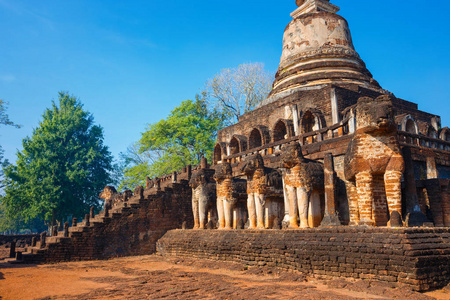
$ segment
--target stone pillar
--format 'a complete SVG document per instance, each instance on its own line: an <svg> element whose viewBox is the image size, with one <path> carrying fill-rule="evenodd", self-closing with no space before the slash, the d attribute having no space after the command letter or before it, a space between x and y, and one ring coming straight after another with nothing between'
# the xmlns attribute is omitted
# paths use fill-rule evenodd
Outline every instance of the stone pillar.
<svg viewBox="0 0 450 300"><path fill-rule="evenodd" d="M91 215L87 214L85 216L85 226L89 227L90 225L90 216Z"/></svg>
<svg viewBox="0 0 450 300"><path fill-rule="evenodd" d="M14 258L16 254L16 250L15 252L16 246L16 242L15 240L11 242L10 245L10 252L9 256L10 258Z"/></svg>
<svg viewBox="0 0 450 300"><path fill-rule="evenodd" d="M36 245L36 237L32 237L31 243L31 247L35 247Z"/></svg>
<svg viewBox="0 0 450 300"><path fill-rule="evenodd" d="M91 219L95 217L94 208L95 207L90 207L90 217Z"/></svg>
<svg viewBox="0 0 450 300"><path fill-rule="evenodd" d="M206 169L208 168L208 164L207 159L203 156L202 156L200 164L200 168L202 169Z"/></svg>
<svg viewBox="0 0 450 300"><path fill-rule="evenodd" d="M298 136L300 134L299 125L299 117L298 112L297 105L292 105L292 112L293 116L294 130L295 135Z"/></svg>
<svg viewBox="0 0 450 300"><path fill-rule="evenodd" d="M353 134L356 130L356 122L355 115L353 110L351 110L350 113L350 118L348 122L349 132L351 134Z"/></svg>
<svg viewBox="0 0 450 300"><path fill-rule="evenodd" d="M175 170L172 174L172 183L177 183L177 173Z"/></svg>
<svg viewBox="0 0 450 300"><path fill-rule="evenodd" d="M436 166L436 162L434 157L427 157L427 179L434 179L438 178L438 171Z"/></svg>
<svg viewBox="0 0 450 300"><path fill-rule="evenodd" d="M72 220L72 227L77 227L77 221L78 221L76 217L73 217Z"/></svg>
<svg viewBox="0 0 450 300"><path fill-rule="evenodd" d="M56 225L52 227L52 229L51 236L56 237L58 234L58 226Z"/></svg>
<svg viewBox="0 0 450 300"><path fill-rule="evenodd" d="M187 167L187 170L188 180L190 180L192 175L192 165L189 164Z"/></svg>
<svg viewBox="0 0 450 300"><path fill-rule="evenodd" d="M338 108L338 104L336 92L335 88L332 88L330 91L331 106L332 112L332 119L333 125L339 123L340 121L339 113Z"/></svg>
<svg viewBox="0 0 450 300"><path fill-rule="evenodd" d="M69 237L69 222L65 222L64 225L64 237Z"/></svg>
<svg viewBox="0 0 450 300"><path fill-rule="evenodd" d="M324 173L325 195L325 214L323 219L320 225L323 227L334 226L340 226L341 224L338 215L336 199L337 200L336 192L337 188L336 181L336 173L334 169L334 164L333 155L330 153L326 153L324 159Z"/></svg>
<svg viewBox="0 0 450 300"><path fill-rule="evenodd" d="M47 234L45 231L41 233L40 238L40 246L41 250L43 248L45 248L46 244L46 234Z"/></svg>

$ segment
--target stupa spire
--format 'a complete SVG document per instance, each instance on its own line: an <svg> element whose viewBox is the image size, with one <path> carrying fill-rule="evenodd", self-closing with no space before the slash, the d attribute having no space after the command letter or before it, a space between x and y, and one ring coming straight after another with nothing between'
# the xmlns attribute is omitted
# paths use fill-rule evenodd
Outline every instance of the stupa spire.
<svg viewBox="0 0 450 300"><path fill-rule="evenodd" d="M308 13L320 12L323 11L327 12L334 13L338 12L340 9L339 7L328 2L331 0L296 0L297 7L298 6L299 6L291 15L294 19L301 15Z"/></svg>
<svg viewBox="0 0 450 300"><path fill-rule="evenodd" d="M298 7L291 15L294 19L289 23L285 30L283 40L283 49L279 67L275 79L271 95L287 92L302 88L326 84L343 85L352 84L375 89L381 88L370 73L354 48L348 23L343 17L337 14L340 8L332 4L327 0L295 0Z"/></svg>

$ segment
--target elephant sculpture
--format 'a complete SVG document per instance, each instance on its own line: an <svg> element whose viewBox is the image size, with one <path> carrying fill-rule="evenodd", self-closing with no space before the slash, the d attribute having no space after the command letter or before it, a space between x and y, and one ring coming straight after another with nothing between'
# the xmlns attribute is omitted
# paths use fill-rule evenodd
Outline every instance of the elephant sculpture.
<svg viewBox="0 0 450 300"><path fill-rule="evenodd" d="M216 211L216 184L213 179L214 171L213 169L200 169L192 174L189 184L192 189L192 207L194 218L194 229L205 229L209 220L214 224L217 222Z"/></svg>
<svg viewBox="0 0 450 300"><path fill-rule="evenodd" d="M353 138L348 147L345 158L345 174L350 214L350 225L356 225L385 226L393 213L402 215L401 192L401 180L405 166L397 135L397 127L394 120L395 114L391 98L387 95L383 95L376 98L363 97L358 100L356 107L356 130Z"/></svg>
<svg viewBox="0 0 450 300"><path fill-rule="evenodd" d="M278 170L270 168L264 167L264 161L261 155L257 154L247 158L241 168L241 172L247 176L247 206L249 218L249 228L252 229L259 228L257 229L272 228L275 219L280 219L283 212L283 192L282 175Z"/></svg>
<svg viewBox="0 0 450 300"><path fill-rule="evenodd" d="M105 186L105 187L101 193L99 194L99 198L105 200L104 207L106 209L110 209L114 206L126 201L133 196L133 193L129 190L127 190L122 193L118 193L116 189L112 186Z"/></svg>
<svg viewBox="0 0 450 300"><path fill-rule="evenodd" d="M246 181L244 180L233 178L232 169L231 165L227 162L225 162L215 167L214 179L217 185L217 208L219 229L239 229L239 224L243 224L247 222L247 216L245 208L246 194Z"/></svg>
<svg viewBox="0 0 450 300"><path fill-rule="evenodd" d="M322 163L308 159L303 156L301 146L297 142L284 147L281 160L282 165L285 170L283 174L286 191L286 201L289 205L289 228L303 228L316 227L320 225L322 218L322 199L324 199L324 168Z"/></svg>

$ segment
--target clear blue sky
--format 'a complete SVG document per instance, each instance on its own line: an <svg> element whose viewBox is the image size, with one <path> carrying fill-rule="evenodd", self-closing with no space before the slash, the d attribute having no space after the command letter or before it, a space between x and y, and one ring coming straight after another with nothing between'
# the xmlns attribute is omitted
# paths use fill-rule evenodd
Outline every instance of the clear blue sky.
<svg viewBox="0 0 450 300"><path fill-rule="evenodd" d="M245 62L263 62L272 73L276 71L281 53L283 30L291 19L290 14L296 7L294 0L230 0L226 1L198 0L191 1L123 0L0 0L0 98L10 102L9 115L12 120L23 125L22 129L0 128L0 143L6 152L6 157L13 161L24 137L29 136L40 120L43 112L57 96L58 91L68 91L79 98L98 124L104 127L105 142L115 156L139 139L147 124L159 121L183 100L192 99L202 88L206 80L224 68L233 67ZM380 84L398 97L418 103L420 109L442 116L443 126L450 126L449 92L450 78L450 64L448 54L450 47L450 26L448 20L450 0L439 0L430 2L415 0L406 1L378 0L331 0L342 9L339 13L348 20L356 49Z"/></svg>

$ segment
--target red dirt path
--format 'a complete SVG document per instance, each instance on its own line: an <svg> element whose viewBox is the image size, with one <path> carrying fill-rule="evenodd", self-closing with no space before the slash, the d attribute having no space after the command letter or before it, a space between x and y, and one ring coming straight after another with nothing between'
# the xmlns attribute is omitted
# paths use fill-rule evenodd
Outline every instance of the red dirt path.
<svg viewBox="0 0 450 300"><path fill-rule="evenodd" d="M450 299L450 290L446 289L424 294L416 293L405 287L373 281L349 280L337 279L329 281L309 278L300 273L288 272L276 269L248 268L240 264L189 259L169 258L153 255L135 257L121 258L104 261L74 262L49 265L12 265L4 260L0 262L0 299L71 299L75 300L92 299L334 299L434 299Z"/></svg>

